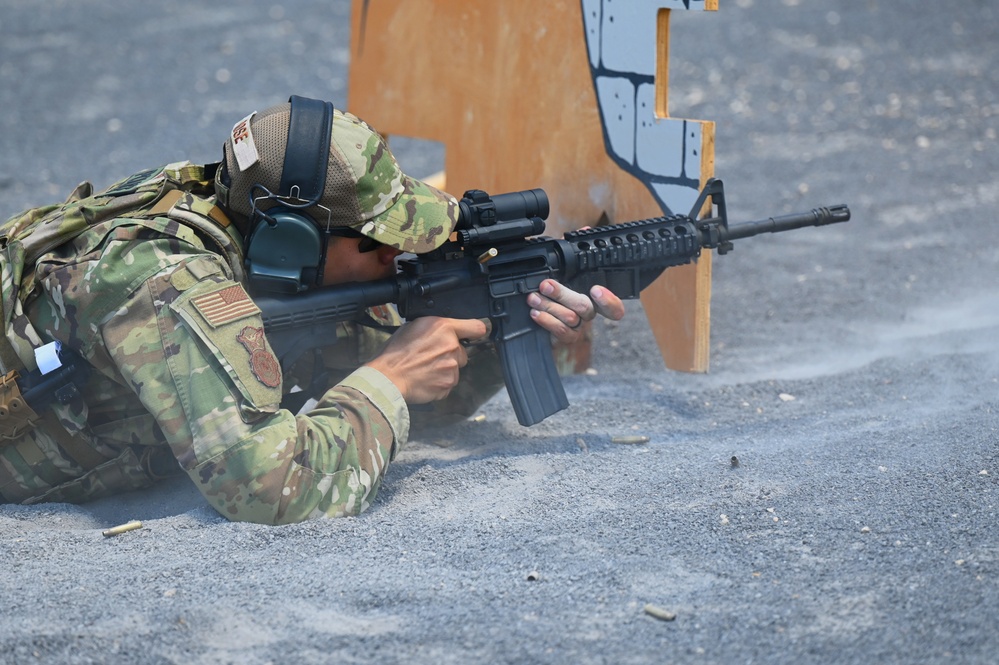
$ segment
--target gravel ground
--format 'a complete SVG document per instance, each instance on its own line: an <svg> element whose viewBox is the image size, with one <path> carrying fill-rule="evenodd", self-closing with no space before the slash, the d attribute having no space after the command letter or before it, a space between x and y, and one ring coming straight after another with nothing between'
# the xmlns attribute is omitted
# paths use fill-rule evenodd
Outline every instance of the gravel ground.
<svg viewBox="0 0 999 665"><path fill-rule="evenodd" d="M748 240L714 263L711 373L693 376L665 371L637 302L624 322L596 326L595 374L566 378L571 408L528 430L517 425L505 394L485 405L485 420L419 438L401 454L373 508L361 517L276 528L225 522L184 479L146 492L80 506L0 507L1 658L2 662L229 663L337 662L436 663L830 663L992 663L999 646L999 536L996 531L999 358L999 227L996 223L999 110L999 18L989 2L725 0L719 12L674 16L671 114L717 121L717 174L725 179L733 222L846 201L854 212L849 224ZM212 160L233 120L295 92L346 104L349 2L233 3L1 0L0 18L0 217L62 197L82 179L100 186L147 166L177 159ZM409 171L428 174L442 161L435 147L400 141L400 159ZM143 529L109 539L100 530L137 518ZM643 611L649 603L676 616L665 622ZM613 443L627 435L649 437L646 444Z"/></svg>

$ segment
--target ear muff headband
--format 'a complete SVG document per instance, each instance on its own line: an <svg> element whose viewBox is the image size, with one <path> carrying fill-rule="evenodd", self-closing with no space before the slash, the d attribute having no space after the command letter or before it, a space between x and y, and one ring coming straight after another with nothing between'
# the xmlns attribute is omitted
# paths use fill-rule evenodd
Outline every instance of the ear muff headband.
<svg viewBox="0 0 999 665"><path fill-rule="evenodd" d="M293 197L316 204L322 196L325 185L329 155L333 116L333 105L329 102L292 95L289 100L291 104L288 137L278 195L285 197Z"/></svg>

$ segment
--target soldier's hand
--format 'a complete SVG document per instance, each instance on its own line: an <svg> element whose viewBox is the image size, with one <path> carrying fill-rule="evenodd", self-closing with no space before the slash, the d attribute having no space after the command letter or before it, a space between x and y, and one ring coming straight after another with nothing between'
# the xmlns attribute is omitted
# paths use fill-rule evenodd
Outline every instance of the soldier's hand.
<svg viewBox="0 0 999 665"><path fill-rule="evenodd" d="M458 382L460 368L464 367L468 360L462 340L476 340L488 334L484 321L473 319L467 320L436 317L423 317L405 324L395 332L380 355L366 364L382 373L397 386L408 403L419 404L444 399Z"/></svg>
<svg viewBox="0 0 999 665"><path fill-rule="evenodd" d="M554 280L548 279L541 283L539 292L528 294L528 305L532 308L531 316L541 327L547 330L560 342L569 343L577 341L582 334L580 328L583 322L592 320L598 315L614 320L620 320L625 314L623 302L607 288L600 286L592 287L588 296L574 291Z"/></svg>

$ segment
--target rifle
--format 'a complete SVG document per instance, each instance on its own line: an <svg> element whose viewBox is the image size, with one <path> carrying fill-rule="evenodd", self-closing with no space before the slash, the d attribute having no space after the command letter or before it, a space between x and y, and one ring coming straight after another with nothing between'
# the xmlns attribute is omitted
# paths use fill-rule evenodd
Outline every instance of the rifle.
<svg viewBox="0 0 999 665"><path fill-rule="evenodd" d="M565 233L563 240L542 236L549 211L548 197L541 188L492 196L480 190L468 190L459 203L460 216L455 235L437 250L398 261L399 271L394 277L374 281L349 283L278 298L263 295L253 298L262 311L266 336L284 368L290 367L303 352L330 344L329 325L362 317L367 308L393 302L406 320L427 316L491 319L491 338L498 351L509 395L520 425L532 426L569 405L554 363L549 333L532 321L526 295L538 291L542 281L551 278L583 294L595 285L605 286L622 299L634 299L667 268L696 261L703 249L717 249L720 255L733 250L732 241L761 234L849 221L851 212L844 204L729 226L722 180L708 180L689 215L672 215ZM712 216L697 219L710 196Z"/></svg>

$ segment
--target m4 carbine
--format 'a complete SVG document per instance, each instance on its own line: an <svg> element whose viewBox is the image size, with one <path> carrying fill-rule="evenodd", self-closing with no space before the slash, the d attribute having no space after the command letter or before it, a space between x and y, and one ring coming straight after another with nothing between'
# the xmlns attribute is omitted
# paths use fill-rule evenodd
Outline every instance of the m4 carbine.
<svg viewBox="0 0 999 665"><path fill-rule="evenodd" d="M544 190L536 189L491 196L479 190L467 191L459 204L460 216L453 238L432 252L399 261L399 271L395 277L374 281L349 283L279 298L263 296L253 298L262 310L266 336L285 369L306 351L329 345L331 324L360 318L367 308L393 302L406 320L426 316L491 319L491 339L495 344L503 367L505 383L519 422L528 427L569 406L554 360L549 333L532 321L526 295L538 291L542 281L551 278L583 294L595 285L605 286L622 299L634 299L667 268L695 261L704 249L716 249L723 255L733 248L732 241L761 234L849 221L851 212L844 204L729 226L722 181L709 179L689 215L673 215L570 232L560 239L541 236L550 207ZM710 217L697 218L710 197Z"/></svg>

